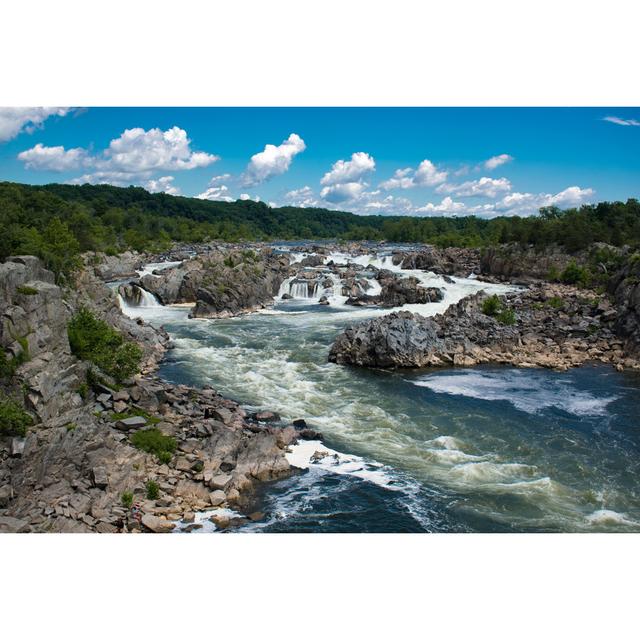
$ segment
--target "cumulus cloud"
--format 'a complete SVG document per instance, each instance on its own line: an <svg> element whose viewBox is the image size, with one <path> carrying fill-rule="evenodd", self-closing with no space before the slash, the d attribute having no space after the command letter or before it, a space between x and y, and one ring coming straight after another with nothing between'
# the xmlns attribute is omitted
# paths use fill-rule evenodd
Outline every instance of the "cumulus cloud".
<svg viewBox="0 0 640 640"><path fill-rule="evenodd" d="M22 132L31 133L36 129L42 126L45 120L52 116L56 116L63 117L73 110L71 108L51 107L0 107L0 142L5 142L16 137Z"/></svg>
<svg viewBox="0 0 640 640"><path fill-rule="evenodd" d="M552 206L565 207L564 208L578 206L588 201L595 195L595 191L590 188L581 188L577 186L571 186L555 194L541 193L537 194L516 192L508 194L495 204L495 210L502 215L530 215L534 214L542 207Z"/></svg>
<svg viewBox="0 0 640 640"><path fill-rule="evenodd" d="M512 187L510 181L506 178L495 179L488 177L483 177L477 180L467 181L457 185L445 183L439 186L436 190L437 193L442 193L451 194L460 197L479 197L496 198L505 193L510 192Z"/></svg>
<svg viewBox="0 0 640 640"><path fill-rule="evenodd" d="M190 141L185 130L175 126L165 131L157 128L146 130L139 128L127 129L119 137L112 140L107 148L100 153L93 155L83 148L66 149L62 146L46 147L40 143L18 154L18 159L24 162L26 168L57 171L68 171L80 168L94 170L67 181L71 184L91 183L96 184L106 183L121 186L139 184L143 181L151 181L154 173L165 171L176 171L189 170L210 165L219 159L217 155L192 150ZM147 183L158 182L153 187L171 194L177 188L165 180L164 186L160 181L169 176Z"/></svg>
<svg viewBox="0 0 640 640"><path fill-rule="evenodd" d="M416 213L420 213L440 215L453 215L462 213L466 211L466 205L461 202L455 202L451 197L447 196L438 204L428 203L422 207L415 209Z"/></svg>
<svg viewBox="0 0 640 640"><path fill-rule="evenodd" d="M424 159L416 169L408 168L398 170L394 173L393 177L381 183L380 187L387 190L394 189L407 189L417 187L432 187L445 182L448 176L447 171L441 170L430 160Z"/></svg>
<svg viewBox="0 0 640 640"><path fill-rule="evenodd" d="M285 194L284 199L287 204L304 208L309 207L317 207L321 204L310 187L305 185L304 187L290 191Z"/></svg>
<svg viewBox="0 0 640 640"><path fill-rule="evenodd" d="M180 195L180 188L173 184L174 178L173 176L164 176L157 179L152 179L148 181L143 185L151 193L163 192L170 195Z"/></svg>
<svg viewBox="0 0 640 640"><path fill-rule="evenodd" d="M328 202L333 203L339 203L357 200L362 194L366 188L366 184L359 182L348 182L342 183L332 184L323 188L320 193L321 197Z"/></svg>
<svg viewBox="0 0 640 640"><path fill-rule="evenodd" d="M229 188L225 185L219 185L210 187L203 192L195 196L196 198L210 200L231 202L235 200L229 195Z"/></svg>
<svg viewBox="0 0 640 640"><path fill-rule="evenodd" d="M207 166L218 160L219 156L206 153L193 151L190 146L191 142L185 130L175 126L165 131L155 128L146 131L141 128L126 129L120 137L112 140L104 154L104 159L97 162L108 166L110 170L120 171L135 174L140 174L160 170L187 170Z"/></svg>
<svg viewBox="0 0 640 640"><path fill-rule="evenodd" d="M260 197L256 196L252 196L249 194L245 193L241 193L239 199L242 200L252 200L256 202L260 202Z"/></svg>
<svg viewBox="0 0 640 640"><path fill-rule="evenodd" d="M497 155L490 158L483 163L484 168L488 170L493 170L509 162L513 161L513 157L509 154L503 153L504 154Z"/></svg>
<svg viewBox="0 0 640 640"><path fill-rule="evenodd" d="M640 121L633 119L625 119L613 116L608 116L603 118L603 120L612 123L623 126L640 126Z"/></svg>
<svg viewBox="0 0 640 640"><path fill-rule="evenodd" d="M91 165L91 160L86 150L81 148L74 148L66 150L63 146L46 147L39 143L33 147L18 154L18 159L25 163L25 167L29 169L54 171L58 172L74 170Z"/></svg>
<svg viewBox="0 0 640 640"><path fill-rule="evenodd" d="M257 185L277 175L285 173L289 168L294 157L306 149L305 141L298 135L293 133L279 145L267 144L262 152L257 153L252 156L243 177L243 185L248 186Z"/></svg>
<svg viewBox="0 0 640 640"><path fill-rule="evenodd" d="M364 152L354 152L349 161L341 160L336 161L332 166L331 170L325 174L321 180L321 184L326 186L337 185L343 183L356 183L366 174L375 169L375 161L373 157Z"/></svg>

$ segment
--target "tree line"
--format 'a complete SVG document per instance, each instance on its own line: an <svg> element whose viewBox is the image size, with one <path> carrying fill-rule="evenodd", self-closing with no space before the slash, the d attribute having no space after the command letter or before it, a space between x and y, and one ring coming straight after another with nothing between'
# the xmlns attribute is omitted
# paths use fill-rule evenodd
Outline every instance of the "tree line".
<svg viewBox="0 0 640 640"><path fill-rule="evenodd" d="M585 248L594 242L603 242L617 246L628 244L636 249L640 244L640 203L635 198L622 202L606 202L562 210L556 207L546 207L530 217L501 217L486 219L472 216L458 217L360 216L351 213L315 208L280 207L272 208L264 203L251 201L215 202L160 193L152 194L139 187L120 188L108 185L87 185L77 186L57 184L38 186L1 182L0 187L0 259L17 254L36 254L62 278L78 266L80 253L88 251L102 251L113 255L127 249L156 252L165 251L174 242L193 243L214 240L222 241L320 239L369 240L436 244L440 246L481 247L510 242L534 245L540 247L558 243L571 253Z"/></svg>

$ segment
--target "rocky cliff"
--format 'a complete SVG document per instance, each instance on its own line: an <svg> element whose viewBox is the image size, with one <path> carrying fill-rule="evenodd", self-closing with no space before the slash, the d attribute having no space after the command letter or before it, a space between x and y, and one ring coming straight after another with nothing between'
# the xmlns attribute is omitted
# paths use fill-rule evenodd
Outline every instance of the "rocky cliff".
<svg viewBox="0 0 640 640"><path fill-rule="evenodd" d="M481 293L465 298L442 314L429 318L407 312L398 312L349 327L335 340L328 359L338 364L386 368L472 365L486 363L508 364L518 366L539 366L564 369L590 361L606 362L619 367L640 368L639 360L624 349L623 341L614 335L618 314L606 297L587 294L582 290L565 285L541 283L528 290L505 295L500 304L506 315L484 313L487 294Z"/></svg>

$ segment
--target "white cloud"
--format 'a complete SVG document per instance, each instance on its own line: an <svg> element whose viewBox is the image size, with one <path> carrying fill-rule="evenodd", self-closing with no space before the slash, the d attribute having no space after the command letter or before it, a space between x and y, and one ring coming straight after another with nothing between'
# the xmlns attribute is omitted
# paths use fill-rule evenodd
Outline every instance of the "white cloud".
<svg viewBox="0 0 640 640"><path fill-rule="evenodd" d="M210 187L203 192L195 196L196 198L209 200L220 201L233 202L234 200L229 194L229 188L225 185L217 185Z"/></svg>
<svg viewBox="0 0 640 640"><path fill-rule="evenodd" d="M504 154L497 155L490 158L483 163L485 169L489 170L493 170L509 162L513 161L513 157L509 154L503 153Z"/></svg>
<svg viewBox="0 0 640 640"><path fill-rule="evenodd" d="M320 194L322 198L331 203L339 203L357 200L362 194L367 185L360 182L347 182L343 183L334 184L325 187L321 190Z"/></svg>
<svg viewBox="0 0 640 640"><path fill-rule="evenodd" d="M218 160L218 156L202 152L192 151L190 147L191 142L187 136L186 131L175 126L170 129L163 131L157 128L146 131L141 128L126 129L120 137L112 140L104 154L104 158L96 162L101 168L135 174L142 174L153 171L180 170L188 170L209 165Z"/></svg>
<svg viewBox="0 0 640 640"><path fill-rule="evenodd" d="M227 173L224 174L212 177L207 185L212 187L218 185L231 179L231 174Z"/></svg>
<svg viewBox="0 0 640 640"><path fill-rule="evenodd" d="M58 116L63 117L73 110L71 108L51 107L0 107L0 142L5 142L16 137L22 132L32 133L36 129L42 126L45 120L52 116Z"/></svg>
<svg viewBox="0 0 640 640"><path fill-rule="evenodd" d="M495 210L502 215L521 215L525 216L537 213L541 207L552 206L557 206L563 208L578 206L588 201L595 195L595 191L590 188L583 189L577 186L571 186L555 194L548 194L542 193L536 194L515 192L507 195L495 204Z"/></svg>
<svg viewBox="0 0 640 640"><path fill-rule="evenodd" d="M423 213L441 215L454 215L462 213L466 211L466 205L461 202L455 202L451 197L447 196L438 204L428 203L422 207L415 209L416 213Z"/></svg>
<svg viewBox="0 0 640 640"><path fill-rule="evenodd" d="M284 197L285 201L290 205L304 208L309 207L318 207L321 203L317 200L313 191L309 186L304 186L304 187L287 192Z"/></svg>
<svg viewBox="0 0 640 640"><path fill-rule="evenodd" d="M79 148L74 148L66 150L63 146L46 147L39 143L33 147L18 154L18 159L25 163L25 167L29 169L57 171L66 171L78 169L91 164L91 160L85 149Z"/></svg>
<svg viewBox="0 0 640 640"><path fill-rule="evenodd" d="M603 120L612 123L623 126L640 126L640 121L633 119L625 119L613 116L603 117Z"/></svg>
<svg viewBox="0 0 640 640"><path fill-rule="evenodd" d="M163 192L170 195L180 195L180 188L173 184L174 178L173 176L164 176L157 179L152 179L148 181L143 185L151 193Z"/></svg>
<svg viewBox="0 0 640 640"><path fill-rule="evenodd" d="M372 213L379 214L384 213L396 215L411 214L414 209L413 203L409 199L400 197L398 199L390 194L381 200L371 200L364 205L364 210L368 213ZM375 194L372 193L366 194L370 197Z"/></svg>
<svg viewBox="0 0 640 640"><path fill-rule="evenodd" d="M157 128L146 130L139 128L127 129L117 138L111 140L108 148L96 155L91 155L85 148L66 149L62 146L46 147L40 144L18 154L18 158L25 163L26 168L59 171L68 171L81 168L94 170L93 171L67 181L70 184L112 184L118 186L126 186L147 181L147 185L156 182L157 190L172 193L177 187L161 183L162 177L152 181L153 174L162 171L172 171L189 170L210 165L219 159L217 155L193 151L186 131L175 126L164 131Z"/></svg>
<svg viewBox="0 0 640 640"><path fill-rule="evenodd" d="M279 145L267 144L262 152L257 153L252 156L243 177L243 184L246 186L251 186L259 184L277 175L285 173L289 168L292 161L295 156L305 150L306 146L304 140L295 133L291 133L289 137Z"/></svg>
<svg viewBox="0 0 640 640"><path fill-rule="evenodd" d="M421 162L416 170L409 168L401 169L396 171L392 178L381 183L380 187L387 190L394 189L407 189L417 187L433 187L446 181L448 175L447 171L439 170L437 166L429 160L426 159Z"/></svg>
<svg viewBox="0 0 640 640"><path fill-rule="evenodd" d="M341 160L336 161L332 166L331 170L325 174L321 180L321 184L326 186L337 185L343 183L356 183L367 173L375 169L375 161L373 157L364 152L354 152L349 161Z"/></svg>
<svg viewBox="0 0 640 640"><path fill-rule="evenodd" d="M511 182L506 178L495 179L488 177L483 177L477 180L467 181L458 185L445 183L436 188L436 192L450 194L460 197L479 197L496 198L505 193L511 191Z"/></svg>
<svg viewBox="0 0 640 640"><path fill-rule="evenodd" d="M113 171L97 171L92 173L86 174L80 176L66 181L66 184L74 184L81 185L86 183L93 184L110 184L116 186L121 186L125 187L136 183L137 177L129 173ZM149 178L149 175L143 177Z"/></svg>
<svg viewBox="0 0 640 640"><path fill-rule="evenodd" d="M252 200L256 202L260 202L260 197L257 196L253 196L253 197L249 194L245 193L241 193L239 199L242 200Z"/></svg>

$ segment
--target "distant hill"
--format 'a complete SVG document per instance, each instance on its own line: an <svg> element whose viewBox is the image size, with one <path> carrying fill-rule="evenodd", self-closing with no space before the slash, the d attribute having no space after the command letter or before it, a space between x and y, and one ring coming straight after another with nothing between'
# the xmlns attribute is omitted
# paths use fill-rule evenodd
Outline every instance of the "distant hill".
<svg viewBox="0 0 640 640"><path fill-rule="evenodd" d="M623 202L606 202L565 210L550 206L529 217L503 217L485 219L472 216L458 217L360 216L352 213L319 208L271 207L263 203L246 200L219 202L149 192L139 187L120 188L108 185L73 185L53 184L38 186L0 181L0 260L9 255L30 253L41 256L50 268L60 274L69 273L77 263L79 254L85 251L103 251L113 255L126 249L162 251L174 242L313 239L378 240L431 243L440 246L478 247L514 242L542 247L558 243L570 251L580 250L597 241L620 246L626 243L636 247L640 244L640 203L634 199Z"/></svg>

